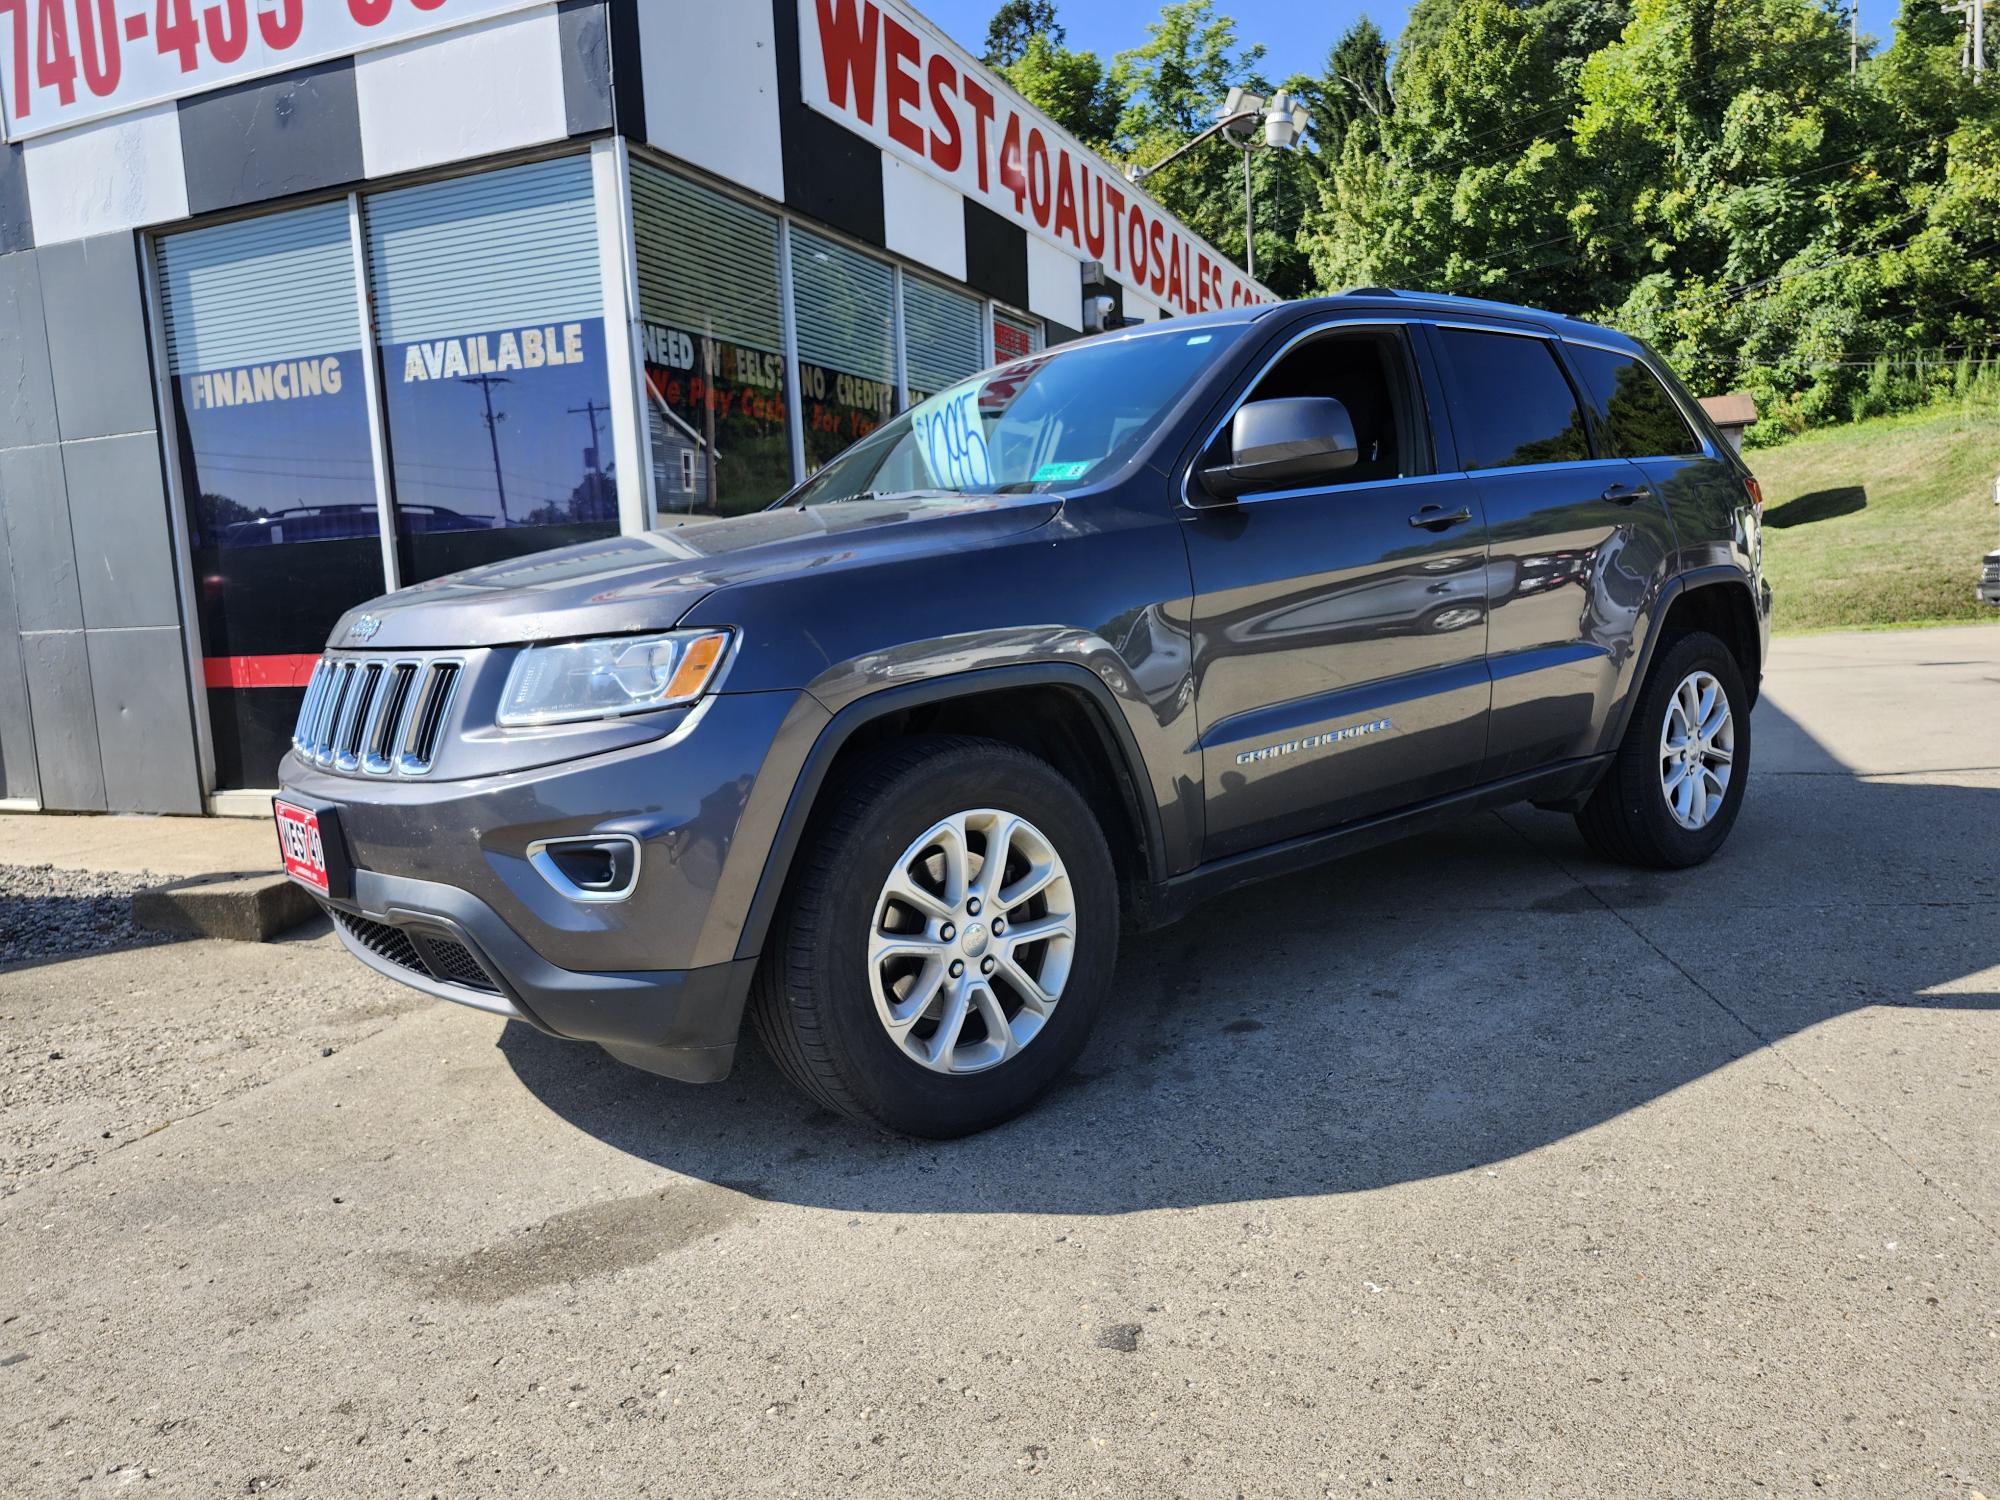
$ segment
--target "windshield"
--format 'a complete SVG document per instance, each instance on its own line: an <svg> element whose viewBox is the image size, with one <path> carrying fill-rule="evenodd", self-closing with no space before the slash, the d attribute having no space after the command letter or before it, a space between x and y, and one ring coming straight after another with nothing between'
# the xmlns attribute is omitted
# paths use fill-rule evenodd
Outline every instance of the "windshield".
<svg viewBox="0 0 2000 1500"><path fill-rule="evenodd" d="M1246 324L1222 324L1144 333L1042 353L998 367L923 400L839 456L783 503L804 506L927 491L992 494L1033 492L1081 483L1117 469L1216 356L1240 337Z"/></svg>

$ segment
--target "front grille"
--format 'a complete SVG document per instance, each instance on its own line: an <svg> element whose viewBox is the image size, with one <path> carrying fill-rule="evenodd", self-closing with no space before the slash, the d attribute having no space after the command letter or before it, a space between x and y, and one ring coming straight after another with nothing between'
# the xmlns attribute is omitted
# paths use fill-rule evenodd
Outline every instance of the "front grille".
<svg viewBox="0 0 2000 1500"><path fill-rule="evenodd" d="M1982 574L1982 581L1989 584L2000 584L2000 561L1990 561L1985 564Z"/></svg>
<svg viewBox="0 0 2000 1500"><path fill-rule="evenodd" d="M295 754L320 768L348 774L419 776L432 768L464 664L457 658L406 659L327 654L315 665L292 737Z"/></svg>
<svg viewBox="0 0 2000 1500"><path fill-rule="evenodd" d="M498 993L498 986L467 947L455 941L425 933L414 933L337 909L332 914L364 948L397 966L429 978L490 993Z"/></svg>

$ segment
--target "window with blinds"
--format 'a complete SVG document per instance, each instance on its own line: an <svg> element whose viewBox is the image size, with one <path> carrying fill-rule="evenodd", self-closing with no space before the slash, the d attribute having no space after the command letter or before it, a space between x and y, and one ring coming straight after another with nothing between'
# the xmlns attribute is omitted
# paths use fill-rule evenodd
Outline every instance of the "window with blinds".
<svg viewBox="0 0 2000 1500"><path fill-rule="evenodd" d="M402 576L405 583L538 549L615 533L618 525L593 182L588 158L572 156L370 196L363 209Z"/></svg>
<svg viewBox="0 0 2000 1500"><path fill-rule="evenodd" d="M780 285L780 228L778 218L642 161L632 163L631 181L646 403L652 454L652 501L655 515L740 513L760 508L792 486Z"/></svg>
<svg viewBox="0 0 2000 1500"><path fill-rule="evenodd" d="M807 468L815 470L885 420L895 410L894 273L891 267L795 224L790 231L792 284Z"/></svg>
<svg viewBox="0 0 2000 1500"><path fill-rule="evenodd" d="M1002 361L1025 357L1044 348L1044 332L1039 321L1028 319L996 308L993 327L995 354L997 360Z"/></svg>
<svg viewBox="0 0 2000 1500"><path fill-rule="evenodd" d="M906 274L903 280L903 316L906 375L909 404L915 405L976 373L985 365L981 323L984 307L979 299Z"/></svg>
<svg viewBox="0 0 2000 1500"><path fill-rule="evenodd" d="M219 785L226 788L272 786L303 691L272 663L318 651L341 612L384 588L364 373L360 306L347 205L337 203L158 238L154 245L170 397L180 438L174 446L187 512L203 653L220 663L207 690Z"/></svg>

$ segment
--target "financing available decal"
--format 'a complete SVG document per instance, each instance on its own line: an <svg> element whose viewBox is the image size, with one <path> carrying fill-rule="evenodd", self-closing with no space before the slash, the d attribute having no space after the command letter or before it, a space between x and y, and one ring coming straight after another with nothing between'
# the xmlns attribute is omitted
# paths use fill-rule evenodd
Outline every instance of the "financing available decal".
<svg viewBox="0 0 2000 1500"><path fill-rule="evenodd" d="M1393 728L1392 720L1383 718L1378 720L1328 731L1241 753L1235 757L1237 765L1246 765L1331 746L1343 742L1383 733Z"/></svg>

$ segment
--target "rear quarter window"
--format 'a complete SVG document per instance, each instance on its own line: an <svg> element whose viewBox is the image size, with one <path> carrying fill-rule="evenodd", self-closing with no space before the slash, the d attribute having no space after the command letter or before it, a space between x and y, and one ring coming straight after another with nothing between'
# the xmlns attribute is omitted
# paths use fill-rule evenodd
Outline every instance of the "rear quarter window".
<svg viewBox="0 0 2000 1500"><path fill-rule="evenodd" d="M1610 350L1584 345L1570 345L1571 356L1582 377L1611 457L1636 458L1696 455L1704 450L1689 424L1656 375L1638 358Z"/></svg>
<svg viewBox="0 0 2000 1500"><path fill-rule="evenodd" d="M1446 327L1439 330L1445 352L1448 399L1462 469L1472 470L1587 460L1591 456L1583 415L1575 393L1548 339Z"/></svg>

